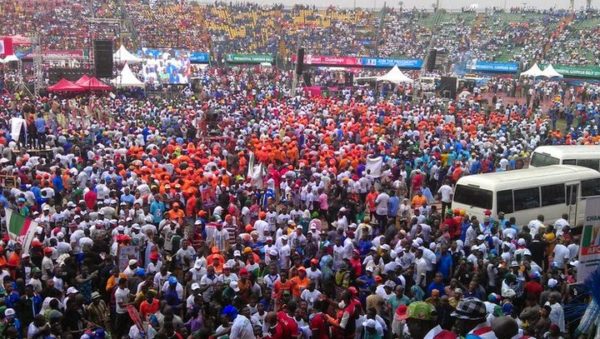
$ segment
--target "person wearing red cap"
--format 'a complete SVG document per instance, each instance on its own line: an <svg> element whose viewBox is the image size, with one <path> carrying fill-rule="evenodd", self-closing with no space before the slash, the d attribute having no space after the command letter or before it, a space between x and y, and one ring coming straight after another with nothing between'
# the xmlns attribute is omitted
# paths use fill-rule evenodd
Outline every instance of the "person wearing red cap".
<svg viewBox="0 0 600 339"><path fill-rule="evenodd" d="M241 302L245 303L249 303L252 290L253 283L249 278L249 271L245 268L241 268L239 271L239 276L238 285L239 291L237 294L239 297Z"/></svg>
<svg viewBox="0 0 600 339"><path fill-rule="evenodd" d="M356 249L355 248L352 252L352 258L349 259L350 265L354 273L354 276L358 276L357 277L362 275L362 262L360 256L360 252Z"/></svg>
<svg viewBox="0 0 600 339"><path fill-rule="evenodd" d="M51 247L47 247L45 248L44 249L44 257L42 260L41 266L42 274L42 280L46 281L47 280L49 279L50 275L52 275L54 271L54 264L52 259L51 258L53 253L53 249Z"/></svg>

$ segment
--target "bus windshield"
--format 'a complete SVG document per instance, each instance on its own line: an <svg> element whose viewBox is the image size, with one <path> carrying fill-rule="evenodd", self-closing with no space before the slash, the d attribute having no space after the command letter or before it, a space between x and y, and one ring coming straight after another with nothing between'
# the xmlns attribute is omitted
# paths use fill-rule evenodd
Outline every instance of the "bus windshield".
<svg viewBox="0 0 600 339"><path fill-rule="evenodd" d="M557 158L553 157L550 155L543 153L538 153L534 152L532 156L532 158L530 164L533 167L541 167L560 164L560 160Z"/></svg>
<svg viewBox="0 0 600 339"><path fill-rule="evenodd" d="M455 190L454 197L454 201L458 203L463 204L474 207L485 209L492 209L493 201L493 195L492 191L470 186L462 185L457 185Z"/></svg>

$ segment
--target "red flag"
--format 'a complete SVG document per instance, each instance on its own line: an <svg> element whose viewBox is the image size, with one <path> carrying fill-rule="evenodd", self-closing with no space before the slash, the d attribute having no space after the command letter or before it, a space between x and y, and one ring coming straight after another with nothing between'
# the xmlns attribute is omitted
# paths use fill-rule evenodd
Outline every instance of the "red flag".
<svg viewBox="0 0 600 339"><path fill-rule="evenodd" d="M4 39L0 39L0 56L5 57L14 54L13 50L13 46L12 39L10 38L2 38Z"/></svg>

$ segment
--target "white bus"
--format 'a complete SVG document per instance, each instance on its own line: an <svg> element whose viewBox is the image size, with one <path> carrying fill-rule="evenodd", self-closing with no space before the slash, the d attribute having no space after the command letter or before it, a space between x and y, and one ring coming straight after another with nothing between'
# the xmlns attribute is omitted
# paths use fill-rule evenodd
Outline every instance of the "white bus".
<svg viewBox="0 0 600 339"><path fill-rule="evenodd" d="M469 216L475 216L481 221L486 210L490 210L494 218L500 212L504 212L506 218L515 217L518 225L525 225L539 215L544 215L546 223L552 223L566 213L569 217L569 224L575 226L581 226L584 220L586 198L600 195L600 172L584 167L568 165L554 165L541 168L535 168L466 176L459 179L456 185L452 205L452 209L464 209Z"/></svg>
<svg viewBox="0 0 600 339"><path fill-rule="evenodd" d="M529 167L540 167L554 165L574 165L586 167L599 171L600 171L600 145L562 145L558 146L540 146L535 149L531 156Z"/></svg>

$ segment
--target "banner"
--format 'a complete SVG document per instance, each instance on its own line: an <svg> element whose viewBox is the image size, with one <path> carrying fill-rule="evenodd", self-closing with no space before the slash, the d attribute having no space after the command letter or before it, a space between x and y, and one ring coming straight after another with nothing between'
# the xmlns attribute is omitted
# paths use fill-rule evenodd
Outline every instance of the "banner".
<svg viewBox="0 0 600 339"><path fill-rule="evenodd" d="M581 283L586 279L588 275L596 269L600 263L600 197L588 197L586 201L585 218L581 238L579 258L579 264L577 268L577 281Z"/></svg>
<svg viewBox="0 0 600 339"><path fill-rule="evenodd" d="M146 62L143 67L142 71L144 78L144 82L151 84L188 84L191 71L191 65L189 52L185 50L154 48L143 48L137 52Z"/></svg>
<svg viewBox="0 0 600 339"><path fill-rule="evenodd" d="M501 73L514 73L518 72L519 66L517 63L511 62L494 62L474 60L467 64L467 69L474 71L484 72Z"/></svg>
<svg viewBox="0 0 600 339"><path fill-rule="evenodd" d="M189 58L191 63L198 64L209 63L210 58L209 53L195 51L190 53L190 57Z"/></svg>
<svg viewBox="0 0 600 339"><path fill-rule="evenodd" d="M330 56L314 55L304 55L304 63L308 65L336 66L361 66L360 58L354 57L343 56L343 57Z"/></svg>
<svg viewBox="0 0 600 339"><path fill-rule="evenodd" d="M0 39L0 56L4 57L10 55L14 54L13 49L13 43L11 38L2 38L4 39Z"/></svg>
<svg viewBox="0 0 600 339"><path fill-rule="evenodd" d="M273 63L274 59L271 54L227 54L224 60L228 63L249 64Z"/></svg>
<svg viewBox="0 0 600 339"><path fill-rule="evenodd" d="M130 259L134 259L139 260L139 252L136 246L130 246L119 246L118 251L118 265L119 269L121 272L129 265L129 261Z"/></svg>
<svg viewBox="0 0 600 339"><path fill-rule="evenodd" d="M8 234L10 239L16 241L22 245L22 249L23 253L29 253L29 248L34 237L36 229L38 224L31 219L21 215L16 211L5 207L6 222L6 226Z"/></svg>
<svg viewBox="0 0 600 339"><path fill-rule="evenodd" d="M383 157L379 156L381 157L371 158L367 158L365 172L364 171L365 175L369 169L370 171L370 175L375 178L377 178L381 176L381 172L383 165Z"/></svg>
<svg viewBox="0 0 600 339"><path fill-rule="evenodd" d="M553 65L556 71L561 74L565 77L590 78L595 78L600 79L600 66L579 66L557 65ZM539 65L542 69L547 65Z"/></svg>
<svg viewBox="0 0 600 339"><path fill-rule="evenodd" d="M364 67L389 68L396 66L399 68L408 69L418 69L422 68L423 64L423 59L397 59L375 58L368 58L364 57L366 58L361 58L361 65Z"/></svg>

